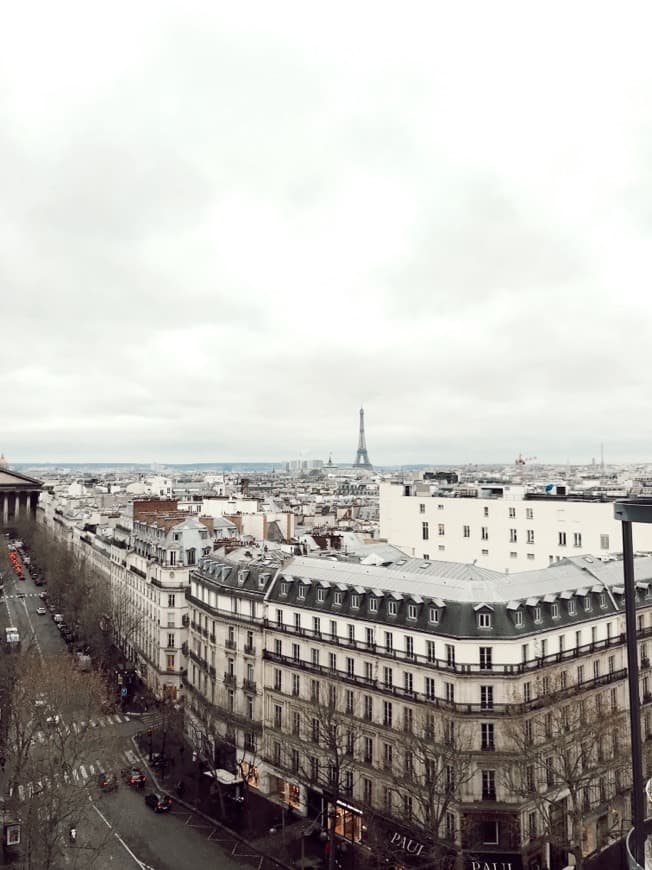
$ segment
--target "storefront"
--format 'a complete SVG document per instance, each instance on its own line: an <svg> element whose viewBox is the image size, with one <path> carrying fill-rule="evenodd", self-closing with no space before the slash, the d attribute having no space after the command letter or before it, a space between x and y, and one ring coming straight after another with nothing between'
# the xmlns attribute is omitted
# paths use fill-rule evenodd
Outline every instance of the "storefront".
<svg viewBox="0 0 652 870"><path fill-rule="evenodd" d="M258 789L260 786L260 776L258 767L254 764L246 761L240 761L239 767L242 780L247 783L247 786Z"/></svg>
<svg viewBox="0 0 652 870"><path fill-rule="evenodd" d="M334 825L336 834L340 837L354 844L362 842L363 824L363 815L362 811L351 805L343 801L337 801L333 812L333 805L329 803L329 817Z"/></svg>
<svg viewBox="0 0 652 870"><path fill-rule="evenodd" d="M276 775L270 774L269 776L270 792L270 797L285 805L290 805L294 810L299 810L301 805L301 798L300 788L297 784L286 781Z"/></svg>

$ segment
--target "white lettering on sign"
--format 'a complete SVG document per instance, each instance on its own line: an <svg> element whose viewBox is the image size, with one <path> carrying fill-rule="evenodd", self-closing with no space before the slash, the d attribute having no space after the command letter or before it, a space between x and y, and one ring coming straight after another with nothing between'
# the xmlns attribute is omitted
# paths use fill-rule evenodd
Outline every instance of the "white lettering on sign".
<svg viewBox="0 0 652 870"><path fill-rule="evenodd" d="M390 841L391 845L397 846L408 853L419 856L421 855L424 848L423 844L404 835L395 832L392 836Z"/></svg>
<svg viewBox="0 0 652 870"><path fill-rule="evenodd" d="M512 870L512 861L492 861L490 862L473 860L471 864L471 870Z"/></svg>

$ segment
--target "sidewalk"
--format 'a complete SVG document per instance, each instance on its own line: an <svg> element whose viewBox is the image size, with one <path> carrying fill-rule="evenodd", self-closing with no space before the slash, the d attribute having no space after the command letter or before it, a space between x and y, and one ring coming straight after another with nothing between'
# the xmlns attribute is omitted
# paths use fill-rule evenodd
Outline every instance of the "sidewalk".
<svg viewBox="0 0 652 870"><path fill-rule="evenodd" d="M224 827L235 838L247 844L276 866L292 870L299 866L303 856L305 870L319 870L327 865L325 858L325 843L318 837L318 831L308 819L293 814L290 820L287 816L287 809L270 800L251 786L246 790L244 805L238 805L226 799L224 815L210 777L204 775L205 768L200 761L192 761L192 750L175 735L168 734L166 740L166 755L168 762L165 769L149 764L150 739L145 729L133 739L149 771L150 778L155 787L170 794L176 802L205 817L218 827ZM342 869L363 868L365 862L350 849L342 857ZM162 735L154 729L151 738L152 755L161 751ZM305 831L311 831L312 835L304 836Z"/></svg>

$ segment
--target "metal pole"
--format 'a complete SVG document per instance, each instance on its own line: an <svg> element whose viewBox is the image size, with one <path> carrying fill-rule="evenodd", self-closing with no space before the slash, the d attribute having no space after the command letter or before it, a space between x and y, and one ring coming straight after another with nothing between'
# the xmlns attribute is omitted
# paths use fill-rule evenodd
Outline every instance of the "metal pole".
<svg viewBox="0 0 652 870"><path fill-rule="evenodd" d="M633 781L632 786L632 813L634 854L639 864L644 865L643 843L644 839L644 822L645 816L640 717L639 678L636 615L636 596L632 534L632 522L622 520L623 558L625 598L626 638L628 665L628 679Z"/></svg>

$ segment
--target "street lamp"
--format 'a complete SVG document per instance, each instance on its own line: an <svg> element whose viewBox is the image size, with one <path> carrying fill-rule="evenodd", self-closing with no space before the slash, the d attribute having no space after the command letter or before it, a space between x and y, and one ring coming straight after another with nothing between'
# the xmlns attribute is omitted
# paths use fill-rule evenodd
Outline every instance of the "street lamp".
<svg viewBox="0 0 652 870"><path fill-rule="evenodd" d="M644 867L644 844L647 833L645 822L645 787L643 777L640 716L639 679L636 615L636 593L634 567L634 555L632 537L632 523L641 523L652 524L652 498L638 498L624 501L617 501L614 505L614 518L621 522L622 529L626 630L631 751L632 755L632 821L633 827L626 840L628 866L633 870Z"/></svg>

